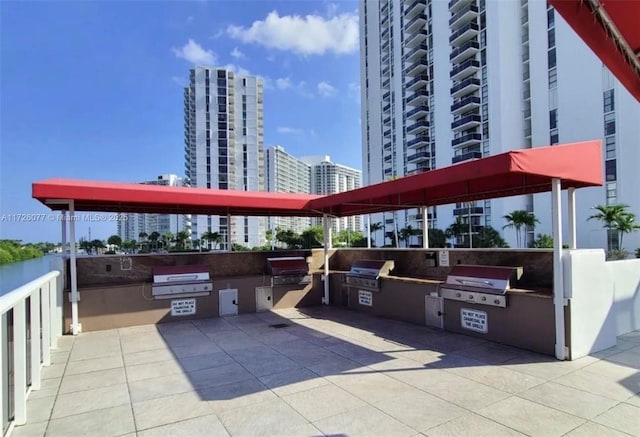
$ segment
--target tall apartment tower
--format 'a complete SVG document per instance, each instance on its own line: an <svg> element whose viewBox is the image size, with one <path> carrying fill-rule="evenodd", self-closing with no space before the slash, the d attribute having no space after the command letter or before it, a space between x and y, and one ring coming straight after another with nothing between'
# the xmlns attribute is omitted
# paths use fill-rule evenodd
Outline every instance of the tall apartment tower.
<svg viewBox="0 0 640 437"><path fill-rule="evenodd" d="M185 137L185 172L188 185L192 187L218 189L264 191L263 110L263 84L261 79L255 76L240 75L223 68L196 67L190 70L190 84L184 91ZM192 238L197 239L205 232L218 232L225 238L221 248L228 250L226 237L230 231L232 242L251 247L264 244L264 219L257 217L232 217L228 223L228 216L199 216L192 218Z"/></svg>
<svg viewBox="0 0 640 437"><path fill-rule="evenodd" d="M314 156L310 157L304 157L300 159L311 167L311 193L324 195L337 193L362 187L361 186L361 171L331 161L329 156ZM362 220L360 215L347 217L338 218L332 219L332 231L337 232L344 230L362 231ZM313 219L314 225L321 225L321 219Z"/></svg>
<svg viewBox="0 0 640 437"><path fill-rule="evenodd" d="M307 194L311 192L311 167L307 164L287 153L282 146L276 145L265 150L266 183L267 191L289 193L305 193ZM311 226L311 219L302 217L271 217L267 219L267 229L275 230L276 228L289 229L297 232L301 232L307 229Z"/></svg>
<svg viewBox="0 0 640 437"><path fill-rule="evenodd" d="M603 139L603 167L606 178L605 187L577 190L578 244L582 247L606 247L606 235L600 223L586 220L595 204L619 203L630 204L630 211L640 216L640 198L635 191L640 182L640 106L609 72L557 13L543 1L429 0L360 0L361 85L362 93L362 151L364 184L371 184L417 172L421 172L512 150L595 139ZM551 233L550 196L545 193L429 208L430 226L444 229L458 217L476 232L484 225L501 230L505 223L503 216L518 208L534 212L540 221L534 233ZM415 209L372 217L372 221L383 221L387 232L407 224L422 228L421 212ZM640 246L640 232L625 237L625 246L631 249ZM506 231L502 235L515 247L515 233ZM468 234L454 243L468 246Z"/></svg>
<svg viewBox="0 0 640 437"><path fill-rule="evenodd" d="M181 231L190 229L191 223L191 215L171 214L128 213L125 220L121 220L117 222L117 233L123 241L129 241L134 240L139 241L141 232L150 235L154 232L158 232L161 236L170 231L174 235ZM174 174L166 174L164 175L159 175L156 180L141 182L141 184L179 187L184 185L184 179Z"/></svg>

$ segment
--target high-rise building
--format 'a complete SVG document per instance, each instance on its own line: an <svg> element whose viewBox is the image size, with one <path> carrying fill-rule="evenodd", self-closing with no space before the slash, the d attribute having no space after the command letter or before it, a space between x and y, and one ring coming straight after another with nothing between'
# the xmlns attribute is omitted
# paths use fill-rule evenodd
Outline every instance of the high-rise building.
<svg viewBox="0 0 640 437"><path fill-rule="evenodd" d="M311 167L307 164L287 153L282 146L277 145L265 149L265 170L267 191L290 193L311 193ZM267 229L275 230L276 228L289 229L299 233L307 229L311 226L311 219L303 217L269 217L267 220Z"/></svg>
<svg viewBox="0 0 640 437"><path fill-rule="evenodd" d="M360 18L363 162L364 183L369 184L517 149L596 139L603 139L603 166L606 182L604 187L577 190L578 245L582 247L606 247L606 236L601 223L586 220L595 204L627 203L631 211L640 217L640 198L636 191L640 183L640 106L609 72L559 15L543 1L429 0L360 0ZM503 216L517 209L532 211L541 222L528 234L529 240L537 233L551 233L550 194L537 194L429 208L430 226L444 229L457 218L472 226L473 233L488 225L501 230L505 223ZM422 217L418 209L375 215L372 221L381 221L388 232L408 224L422 228ZM625 246L633 249L640 246L640 232L625 237ZM506 230L502 235L515 247L515 234ZM468 246L468 233L455 242L461 246Z"/></svg>
<svg viewBox="0 0 640 437"><path fill-rule="evenodd" d="M261 79L255 76L236 74L232 71L222 68L196 67L190 70L190 84L184 91L185 137L185 170L187 182L191 187L218 189L264 191L263 110L263 84ZM264 219L259 217L232 217L229 223L227 217L198 215L192 219L192 239L198 239L205 232L217 232L225 239L220 248L227 249L227 236L230 231L232 242L251 247L264 244Z"/></svg>
<svg viewBox="0 0 640 437"><path fill-rule="evenodd" d="M358 188L361 186L361 171L331 161L329 156L311 156L300 159L311 167L311 193L324 195L337 193ZM362 226L361 215L337 218L332 220L332 231L339 232L343 230L358 231L362 231ZM314 225L321 225L321 219L314 218L313 221Z"/></svg>
<svg viewBox="0 0 640 437"><path fill-rule="evenodd" d="M125 220L119 220L117 223L117 233L123 241L140 240L140 235L145 233L148 237L154 232L158 232L161 236L169 232L175 235L179 232L190 229L191 215L172 214L128 213ZM183 186L184 179L174 174L166 174L164 175L159 175L156 180L141 182L141 184L171 186L176 187Z"/></svg>

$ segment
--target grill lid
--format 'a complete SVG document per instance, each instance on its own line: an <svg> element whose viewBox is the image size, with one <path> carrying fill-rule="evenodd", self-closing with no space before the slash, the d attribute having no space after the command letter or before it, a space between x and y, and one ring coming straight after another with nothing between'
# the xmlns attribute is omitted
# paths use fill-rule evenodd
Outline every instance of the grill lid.
<svg viewBox="0 0 640 437"><path fill-rule="evenodd" d="M446 288L467 291L473 291L497 294L505 294L511 287L513 282L517 281L522 275L522 267L502 266L466 265L457 265L452 268L447 277L445 283Z"/></svg>
<svg viewBox="0 0 640 437"><path fill-rule="evenodd" d="M181 283L188 282L209 281L210 278L208 266L204 265L186 265L182 266L161 266L153 268L153 282L157 284L164 283Z"/></svg>
<svg viewBox="0 0 640 437"><path fill-rule="evenodd" d="M394 261L388 260L356 260L352 265L346 276L370 278L376 279L382 276L387 276L394 267Z"/></svg>
<svg viewBox="0 0 640 437"><path fill-rule="evenodd" d="M267 271L270 276L303 276L308 275L309 268L305 258L303 257L279 257L275 258L267 258Z"/></svg>

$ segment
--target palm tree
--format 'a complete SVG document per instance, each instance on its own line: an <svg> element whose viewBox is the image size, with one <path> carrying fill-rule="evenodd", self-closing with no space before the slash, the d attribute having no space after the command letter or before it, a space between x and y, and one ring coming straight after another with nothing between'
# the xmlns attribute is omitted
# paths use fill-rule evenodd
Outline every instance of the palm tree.
<svg viewBox="0 0 640 437"><path fill-rule="evenodd" d="M468 231L468 226L463 223L461 218L457 217L455 222L450 225L445 231L445 236L448 238L455 238L456 240Z"/></svg>
<svg viewBox="0 0 640 437"><path fill-rule="evenodd" d="M587 220L595 219L602 222L604 227L607 231L607 247L608 253L614 249L612 239L613 231L618 229L618 224L623 222L623 227L625 219L623 217L631 213L627 212L628 205L622 204L615 204L611 205L598 205L592 208L598 212L590 216ZM630 230L626 232L633 232Z"/></svg>
<svg viewBox="0 0 640 437"><path fill-rule="evenodd" d="M416 235L416 231L420 231L416 229L415 229L410 225L408 225L404 228L400 229L399 234L399 240L404 241L405 241L405 246L409 248L411 237L414 235Z"/></svg>
<svg viewBox="0 0 640 437"><path fill-rule="evenodd" d="M190 231L186 230L181 230L183 231L178 232L175 237L176 243L179 249L185 249L186 245L185 244L186 242L189 238L191 234Z"/></svg>
<svg viewBox="0 0 640 437"><path fill-rule="evenodd" d="M379 231L383 229L383 225L381 222L377 222L375 223L371 223L369 227L370 228L370 232L373 237L372 239L373 241L373 246L376 246L375 241L375 234Z"/></svg>
<svg viewBox="0 0 640 437"><path fill-rule="evenodd" d="M621 215L615 224L619 237L619 249L624 248L622 243L624 234L629 233L640 230L640 224L636 223L635 220L636 216L632 213L627 212Z"/></svg>
<svg viewBox="0 0 640 437"><path fill-rule="evenodd" d="M213 232L207 231L202 234L202 239L203 239L209 243L214 243L213 250L216 250L218 244L222 242L222 236L217 232Z"/></svg>
<svg viewBox="0 0 640 437"><path fill-rule="evenodd" d="M148 237L149 241L151 241L154 248L155 249L157 250L158 246L158 241L160 237L160 233L156 231L153 231Z"/></svg>
<svg viewBox="0 0 640 437"><path fill-rule="evenodd" d="M172 232L168 231L161 237L163 242L163 247L168 250L170 247L171 243L174 239L174 235Z"/></svg>
<svg viewBox="0 0 640 437"><path fill-rule="evenodd" d="M518 248L522 247L521 243L526 239L526 233L524 240L521 235L521 229L525 231L530 228L534 228L536 223L540 221L536 218L534 213L523 210L515 210L510 213L502 217L508 222L502 229L510 228L514 228L516 232L516 241Z"/></svg>

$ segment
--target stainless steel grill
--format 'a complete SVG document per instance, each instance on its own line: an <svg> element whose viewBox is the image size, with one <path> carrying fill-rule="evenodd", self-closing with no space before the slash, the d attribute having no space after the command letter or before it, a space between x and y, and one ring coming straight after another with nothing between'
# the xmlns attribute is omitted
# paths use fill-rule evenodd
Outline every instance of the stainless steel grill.
<svg viewBox="0 0 640 437"><path fill-rule="evenodd" d="M311 282L311 277L309 274L309 267L304 257L280 257L276 258L267 258L267 271L271 278L271 286L294 285L303 285Z"/></svg>
<svg viewBox="0 0 640 437"><path fill-rule="evenodd" d="M358 260L353 263L349 272L345 276L345 282L348 286L366 290L379 291L380 287L380 278L389 274L389 273L394 267L394 262L389 260Z"/></svg>
<svg viewBox="0 0 640 437"><path fill-rule="evenodd" d="M152 294L155 299L167 299L179 297L191 297L209 295L213 288L208 269L208 267L203 265L187 265L185 266L167 266L154 268L153 273L153 277Z"/></svg>
<svg viewBox="0 0 640 437"><path fill-rule="evenodd" d="M442 298L478 304L502 307L507 307L507 302L506 292L511 288L512 282L517 281L522 276L522 267L496 266L470 265L456 265L451 270L444 283L440 288L440 294Z"/></svg>

